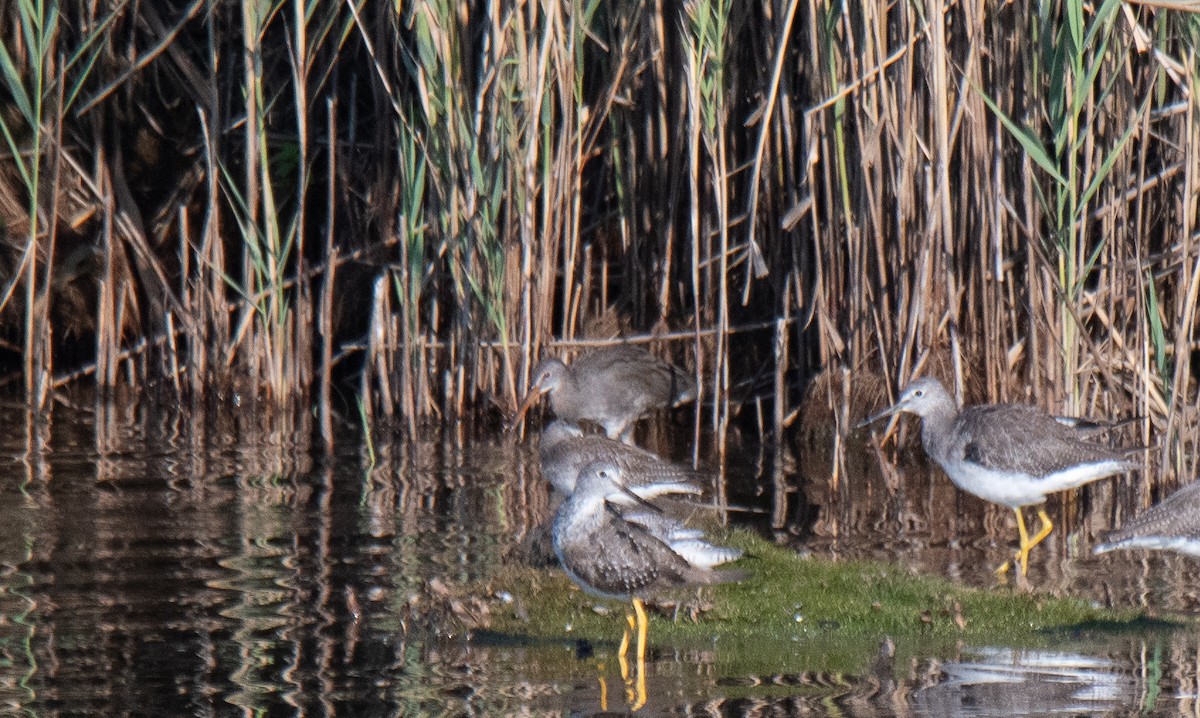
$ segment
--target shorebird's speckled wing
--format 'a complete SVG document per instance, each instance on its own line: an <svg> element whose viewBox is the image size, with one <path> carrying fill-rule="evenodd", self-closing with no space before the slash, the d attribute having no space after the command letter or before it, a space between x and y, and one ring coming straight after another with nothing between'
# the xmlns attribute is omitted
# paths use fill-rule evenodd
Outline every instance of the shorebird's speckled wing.
<svg viewBox="0 0 1200 718"><path fill-rule="evenodd" d="M515 419L519 421L530 407L543 395L548 395L551 407L557 418L573 423L587 421L601 425L608 436L632 443L633 424L640 418L655 409L669 407L694 398L696 393L694 382L684 371L642 349L627 345L614 345L582 353L569 367L559 359L549 358L540 361L533 371L529 391L518 407Z"/></svg>
<svg viewBox="0 0 1200 718"><path fill-rule="evenodd" d="M739 549L715 545L706 540L701 530L689 527L678 520L665 514L631 509L623 512L622 516L627 523L636 524L656 538L666 544L689 564L703 568L710 568L737 560L742 557L743 552Z"/></svg>
<svg viewBox="0 0 1200 718"><path fill-rule="evenodd" d="M1177 539L1183 542L1200 542L1200 480L1183 487L1165 499L1129 521L1123 526L1107 535L1102 548L1108 550L1119 548L1121 544L1141 539L1151 548L1157 547L1146 542L1151 539ZM1164 544L1164 548L1173 548Z"/></svg>
<svg viewBox="0 0 1200 718"><path fill-rule="evenodd" d="M732 575L727 579L724 574L733 572L719 572L693 566L671 548L636 524L626 522L621 516L619 508L610 503L606 505L608 519L602 522L603 531L594 536L579 535L563 547L562 561L586 586L600 593L617 597L643 596L686 585L707 585L733 579Z"/></svg>
<svg viewBox="0 0 1200 718"><path fill-rule="evenodd" d="M648 499L667 494L700 494L704 490L700 482L709 476L707 472L687 468L668 461L647 450L599 435L576 434L555 437L553 442L544 440L539 447L540 462L543 475L561 494L572 494L578 473L588 464L597 460L610 461L620 468L629 488L642 498Z"/></svg>
<svg viewBox="0 0 1200 718"><path fill-rule="evenodd" d="M1105 446L1082 439L1076 430L1059 422L1036 407L1010 404L972 406L964 408L955 421L950 455L976 464L990 470L1021 473L1036 477L1047 476L1083 464L1111 461L1126 462L1126 456Z"/></svg>
<svg viewBox="0 0 1200 718"><path fill-rule="evenodd" d="M603 387L588 398L606 405L628 407L636 407L639 412L644 413L658 407L670 406L692 399L695 394L695 385L692 377L679 368L656 357L643 349L628 345L616 345L587 352L578 357L571 366L576 376L594 386Z"/></svg>

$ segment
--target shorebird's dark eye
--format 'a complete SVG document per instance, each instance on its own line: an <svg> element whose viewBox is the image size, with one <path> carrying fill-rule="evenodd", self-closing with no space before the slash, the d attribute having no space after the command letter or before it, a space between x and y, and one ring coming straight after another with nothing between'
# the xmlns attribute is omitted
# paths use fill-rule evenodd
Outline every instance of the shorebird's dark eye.
<svg viewBox="0 0 1200 718"><path fill-rule="evenodd" d="M919 389L914 391L913 396L918 398L924 395L924 390Z"/></svg>

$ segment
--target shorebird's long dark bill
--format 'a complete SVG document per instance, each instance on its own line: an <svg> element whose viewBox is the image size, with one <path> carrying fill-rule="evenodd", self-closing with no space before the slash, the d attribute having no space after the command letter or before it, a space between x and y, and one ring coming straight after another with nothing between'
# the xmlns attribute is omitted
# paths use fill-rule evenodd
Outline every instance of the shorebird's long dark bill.
<svg viewBox="0 0 1200 718"><path fill-rule="evenodd" d="M512 421L512 426L518 424L532 405L546 392L535 384L528 392L518 409Z"/></svg>
<svg viewBox="0 0 1200 718"><path fill-rule="evenodd" d="M662 514L664 509L647 500L640 496L631 489L622 483L618 483L617 486L621 494L627 496L637 504L646 508L657 514Z"/></svg>
<svg viewBox="0 0 1200 718"><path fill-rule="evenodd" d="M880 412L862 421L855 426L855 428L861 428L874 423L884 418L890 417L896 413L902 408L900 404L896 404L887 408Z"/></svg>

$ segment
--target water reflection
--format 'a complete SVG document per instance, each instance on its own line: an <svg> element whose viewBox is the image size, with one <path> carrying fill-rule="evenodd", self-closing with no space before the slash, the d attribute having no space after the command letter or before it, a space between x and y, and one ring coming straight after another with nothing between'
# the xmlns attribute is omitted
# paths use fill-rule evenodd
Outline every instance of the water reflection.
<svg viewBox="0 0 1200 718"><path fill-rule="evenodd" d="M516 637L447 635L447 618L490 611L497 598L462 593L461 586L493 575L552 513L550 494L536 475L536 455L505 437L433 437L412 447L377 436L374 467L351 437L333 460L313 460L305 442L288 433L221 425L200 431L183 418L126 410L61 412L51 422L29 423L20 411L0 417L11 430L0 436L0 464L9 480L0 484L0 711L43 714L583 715L629 709L631 695L612 644L577 644L570 635L544 644ZM1085 643L1065 635L1040 652L966 645L949 657L880 639L876 659L837 673L824 673L821 644L795 641L768 675L744 675L731 668L721 645L681 647L655 640L645 668L646 704L638 715L992 715L1127 712L1170 715L1196 712L1200 639L1180 632ZM991 587L990 566L1011 554L1011 514L965 496L918 463L884 474L872 453L849 455L837 482L811 455L738 453L726 476L731 502L759 509L735 518L806 551L838 557L871 557L900 562L918 571ZM1100 603L1149 606L1153 611L1196 610L1197 563L1172 555L1090 556L1090 541L1123 506L1112 488L1090 492L1080 506L1050 505L1059 526L1030 569L1044 590L1091 597Z"/></svg>
<svg viewBox="0 0 1200 718"><path fill-rule="evenodd" d="M939 682L915 693L913 705L917 712L929 716L1094 715L1102 715L1117 709L1135 704L1137 682L1132 675L1122 673L1114 660L1056 651L1023 651L993 647L971 651L960 660L948 661L941 665L942 678Z"/></svg>

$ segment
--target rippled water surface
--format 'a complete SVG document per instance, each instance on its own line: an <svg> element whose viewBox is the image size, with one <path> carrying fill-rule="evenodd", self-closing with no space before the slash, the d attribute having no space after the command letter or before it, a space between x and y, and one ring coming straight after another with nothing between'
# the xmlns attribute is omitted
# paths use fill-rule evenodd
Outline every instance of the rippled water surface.
<svg viewBox="0 0 1200 718"><path fill-rule="evenodd" d="M508 437L431 436L411 450L378 436L373 470L359 439L347 436L331 461L293 441L231 424L202 437L175 418L60 410L49 424L30 423L23 411L5 410L0 459L0 699L5 711L35 715L576 715L629 710L635 687L621 676L614 646L539 640L489 634L457 635L440 618L482 609L453 589L483 579L524 552L517 550L551 513L549 492L536 475L536 452ZM764 675L738 675L720 644L675 646L654 637L645 675L647 702L638 715L1199 715L1200 635L1183 630L1078 641L1064 634L1050 649L1024 650L1002 645L963 645L947 656L879 637L876 658L852 671L820 672L822 648L798 640L790 657ZM824 556L877 558L971 585L996 586L991 569L1010 555L1015 536L1010 513L967 498L923 464L883 471L875 453L857 450L835 474L821 452L787 448L776 457L745 449L732 455L726 477L732 503L756 509L732 518L798 550ZM1137 507L1116 501L1126 484L1111 483L1049 505L1059 527L1035 553L1030 578L1039 592L1087 597L1103 605L1144 606L1151 613L1196 613L1197 561L1136 553L1093 559L1088 550L1101 531Z"/></svg>

